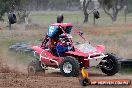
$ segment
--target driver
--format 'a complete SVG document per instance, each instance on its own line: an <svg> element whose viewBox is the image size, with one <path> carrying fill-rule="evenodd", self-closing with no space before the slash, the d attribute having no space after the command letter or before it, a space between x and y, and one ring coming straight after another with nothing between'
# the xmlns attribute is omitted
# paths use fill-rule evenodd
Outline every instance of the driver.
<svg viewBox="0 0 132 88"><path fill-rule="evenodd" d="M68 38L71 38L71 36L67 34L69 36L67 36L64 34L63 34L59 36L59 40L56 46L56 49L58 56L62 57L63 55L64 57L65 52L67 52L73 49L72 48L72 47Z"/></svg>

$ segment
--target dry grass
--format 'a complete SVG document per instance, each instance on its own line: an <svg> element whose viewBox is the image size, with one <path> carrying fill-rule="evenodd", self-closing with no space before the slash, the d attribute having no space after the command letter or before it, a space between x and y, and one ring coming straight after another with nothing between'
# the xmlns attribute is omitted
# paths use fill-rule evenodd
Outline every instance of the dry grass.
<svg viewBox="0 0 132 88"><path fill-rule="evenodd" d="M1 48L0 53L0 70L3 72L9 72L12 70L14 71L18 71L23 73L27 73L26 70L27 72L26 67L27 69L27 63L29 63L29 59L32 60L32 58L28 56L24 55L21 55L18 53L13 52L9 51L9 46L17 42L28 42L32 45L31 46L35 44L36 42L39 43L38 39L39 40L42 36L43 38L43 36L45 32L44 31L46 30L41 29L41 27L37 29L33 29L34 27L31 29L33 30L28 30L22 29L23 27L20 28L18 25L13 25L13 27L17 28L18 26L18 29L16 30L12 30L10 31L5 29L7 29L6 27L1 30L0 31L0 50ZM11 70L9 70L10 68Z"/></svg>
<svg viewBox="0 0 132 88"><path fill-rule="evenodd" d="M102 44L106 46L106 52L109 52L114 53L118 56L125 58L130 58L131 60L132 54L132 45L131 47L132 41L132 25L130 24L126 24L128 25L122 25L108 26L104 26L98 27L100 26L92 27L84 27L83 30L86 34L88 39L89 40L93 43L100 44Z"/></svg>
<svg viewBox="0 0 132 88"><path fill-rule="evenodd" d="M106 36L100 37L100 36L96 38L92 39L90 40L92 40L98 43L98 44L102 44L106 46L106 51L109 52L114 53L118 56L125 58L131 58L132 56L132 49L131 45L132 43L131 38L132 36L130 35L122 35L118 34L120 35L115 35L115 37L111 36L111 37Z"/></svg>
<svg viewBox="0 0 132 88"><path fill-rule="evenodd" d="M109 52L114 53L122 57L129 58L131 58L132 56L132 45L131 47L132 41L132 25L130 24L126 24L128 25L123 25L107 26L92 26L88 27L84 26L82 27L82 31L84 32L87 39L88 40L92 43L95 44L102 44L106 46L106 52ZM19 26L19 29L10 31L6 30L0 30L0 44L5 45L3 46L7 47L11 44L15 42L24 41L30 42L32 46L33 45L37 42L41 42L39 40L44 36L47 31L47 28L44 26L38 27L38 29L34 29L34 26L31 27L33 27L32 29L34 30L26 30L22 29Z"/></svg>

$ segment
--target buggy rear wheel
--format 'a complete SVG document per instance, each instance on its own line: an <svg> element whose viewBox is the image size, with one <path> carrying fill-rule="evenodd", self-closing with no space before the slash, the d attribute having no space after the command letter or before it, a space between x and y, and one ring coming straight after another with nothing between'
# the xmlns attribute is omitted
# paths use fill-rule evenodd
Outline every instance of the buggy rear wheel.
<svg viewBox="0 0 132 88"><path fill-rule="evenodd" d="M120 65L117 59L114 55L110 54L106 54L109 55L102 60L105 60L105 62L103 62L103 67L101 68L102 72L108 75L109 76L111 76L117 73L118 73L119 69L120 69Z"/></svg>
<svg viewBox="0 0 132 88"><path fill-rule="evenodd" d="M36 59L36 60L33 61L29 63L27 70L28 70L28 74L31 75L38 75L36 74L40 72L44 72L46 71L42 68L41 63L40 61Z"/></svg>
<svg viewBox="0 0 132 88"><path fill-rule="evenodd" d="M63 75L67 77L74 76L78 76L79 74L80 68L78 60L76 60L76 58L69 56L68 56L64 58L60 64L60 70Z"/></svg>

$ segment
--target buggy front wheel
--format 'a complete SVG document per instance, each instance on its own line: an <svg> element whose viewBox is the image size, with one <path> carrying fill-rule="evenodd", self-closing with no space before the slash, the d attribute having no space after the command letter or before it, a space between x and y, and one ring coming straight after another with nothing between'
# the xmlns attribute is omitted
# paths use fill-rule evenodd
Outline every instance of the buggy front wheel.
<svg viewBox="0 0 132 88"><path fill-rule="evenodd" d="M80 68L78 60L76 58L69 56L65 57L64 58L60 64L60 70L63 75L67 77L74 76L78 76L79 74Z"/></svg>

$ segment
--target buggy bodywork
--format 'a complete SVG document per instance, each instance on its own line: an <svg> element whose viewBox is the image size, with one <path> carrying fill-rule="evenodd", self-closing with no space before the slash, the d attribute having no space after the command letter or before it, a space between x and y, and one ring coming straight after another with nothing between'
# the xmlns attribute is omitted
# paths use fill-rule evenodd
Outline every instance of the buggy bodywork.
<svg viewBox="0 0 132 88"><path fill-rule="evenodd" d="M38 62L31 62L28 67L28 71L30 74L31 70L34 74L38 71L44 70L47 68L45 67L50 67L59 68L61 72L64 76L78 76L79 74L80 68L85 67L85 68L92 67L99 67L102 71L108 75L113 75L117 73L119 69L118 62L114 56L110 54L104 54L105 48L105 46L101 45L97 45L94 47L90 45L92 44L86 44L84 48L86 48L86 46L88 46L89 50L84 52L84 51L78 48L75 48L73 43L71 38L70 40L69 38L70 43L74 50L66 52L65 53L63 57L61 57L57 55L55 55L56 51L53 51L54 47L55 49L56 44L58 41L59 35L63 34L67 35L68 33L69 35L73 27L71 23L54 23L56 24L51 24L49 28L48 27L48 32L42 42L41 46L33 46L32 48L34 51L34 56L38 56ZM78 32L81 37L83 38L81 32ZM39 67L36 67L36 63L37 65ZM35 67L34 65L35 63Z"/></svg>

